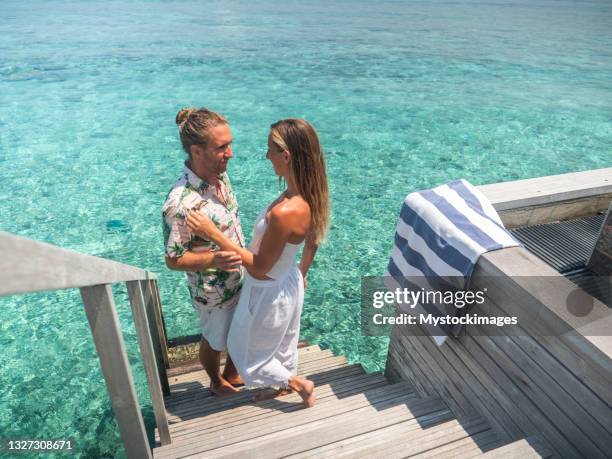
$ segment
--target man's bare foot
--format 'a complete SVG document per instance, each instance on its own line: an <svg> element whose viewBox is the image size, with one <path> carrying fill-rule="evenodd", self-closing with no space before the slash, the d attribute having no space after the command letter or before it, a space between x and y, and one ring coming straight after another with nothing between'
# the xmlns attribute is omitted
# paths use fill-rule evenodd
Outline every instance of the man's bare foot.
<svg viewBox="0 0 612 459"><path fill-rule="evenodd" d="M285 389L277 389L279 390L271 389L264 389L258 392L254 397L254 402L259 402L287 395L292 393L292 389L289 388Z"/></svg>
<svg viewBox="0 0 612 459"><path fill-rule="evenodd" d="M289 382L290 387L298 393L302 399L305 407L309 408L314 406L316 402L316 398L314 394L314 390L315 386L314 382L309 380L296 377L293 377Z"/></svg>
<svg viewBox="0 0 612 459"><path fill-rule="evenodd" d="M216 395L221 397L233 394L239 392L236 388L229 383L223 379L221 379L216 383L211 383L210 388L211 392Z"/></svg>

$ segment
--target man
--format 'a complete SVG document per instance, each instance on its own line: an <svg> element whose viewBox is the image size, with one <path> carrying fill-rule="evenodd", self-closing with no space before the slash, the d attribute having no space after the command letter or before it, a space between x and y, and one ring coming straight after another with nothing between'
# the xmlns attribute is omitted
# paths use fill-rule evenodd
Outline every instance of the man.
<svg viewBox="0 0 612 459"><path fill-rule="evenodd" d="M220 115L205 108L197 109L190 108L179 111L176 118L182 145L189 158L185 162L183 174L170 190L163 208L163 216L166 264L170 269L186 271L193 307L198 311L202 335L199 358L211 381L210 390L217 395L227 395L238 391L234 386L243 383L228 355L223 374L220 370L220 352L225 351L228 331L238 299L242 281L241 258L235 252L219 251L215 244L192 234L184 221L190 211L201 212L210 217L221 230L237 244L244 248L244 239L238 214L238 205L226 172L228 161L233 157L232 146L232 134L226 119Z"/></svg>

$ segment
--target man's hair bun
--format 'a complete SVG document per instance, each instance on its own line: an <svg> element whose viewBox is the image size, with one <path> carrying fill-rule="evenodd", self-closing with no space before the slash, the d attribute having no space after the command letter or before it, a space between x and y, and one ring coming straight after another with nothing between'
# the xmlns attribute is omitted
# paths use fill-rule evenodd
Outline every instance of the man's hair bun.
<svg viewBox="0 0 612 459"><path fill-rule="evenodd" d="M184 123L187 119L192 113L197 111L197 109L195 108L190 107L188 108L183 108L177 113L176 118L176 124L180 126L183 122Z"/></svg>

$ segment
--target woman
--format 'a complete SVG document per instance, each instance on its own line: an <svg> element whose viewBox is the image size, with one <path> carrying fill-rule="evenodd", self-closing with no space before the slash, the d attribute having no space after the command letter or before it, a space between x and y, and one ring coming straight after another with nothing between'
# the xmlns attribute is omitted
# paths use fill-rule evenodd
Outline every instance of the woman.
<svg viewBox="0 0 612 459"><path fill-rule="evenodd" d="M277 175L285 179L287 188L281 195L262 211L256 221L250 250L243 249L226 237L211 220L199 213L192 212L186 222L194 233L210 239L224 251L236 251L242 258L242 263L247 271L241 294L228 335L228 351L247 387L274 387L276 391L255 398L261 400L277 396L292 389L300 395L306 408L315 404L314 385L312 381L297 376L297 347L306 275L315 255L318 245L326 233L329 220L328 190L324 159L316 131L307 121L299 119L286 119L273 124L268 137L268 149L266 157L270 160ZM299 268L294 261L303 242L305 245Z"/></svg>

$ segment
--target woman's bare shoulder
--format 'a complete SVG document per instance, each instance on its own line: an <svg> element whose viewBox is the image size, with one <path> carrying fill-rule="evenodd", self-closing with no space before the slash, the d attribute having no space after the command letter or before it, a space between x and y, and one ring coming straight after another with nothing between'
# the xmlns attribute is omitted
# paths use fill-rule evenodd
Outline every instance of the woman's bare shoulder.
<svg viewBox="0 0 612 459"><path fill-rule="evenodd" d="M274 221L278 224L285 226L290 227L293 232L301 233L307 231L310 225L311 212L308 203L302 198L298 196L295 196L277 205L270 211L270 221Z"/></svg>
<svg viewBox="0 0 612 459"><path fill-rule="evenodd" d="M310 216L310 205L300 196L295 196L273 207L271 211L271 216L290 218L294 217L301 218Z"/></svg>

